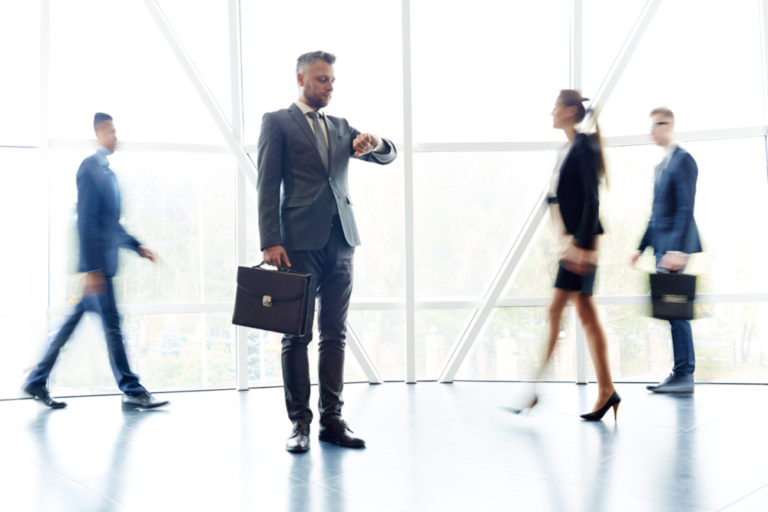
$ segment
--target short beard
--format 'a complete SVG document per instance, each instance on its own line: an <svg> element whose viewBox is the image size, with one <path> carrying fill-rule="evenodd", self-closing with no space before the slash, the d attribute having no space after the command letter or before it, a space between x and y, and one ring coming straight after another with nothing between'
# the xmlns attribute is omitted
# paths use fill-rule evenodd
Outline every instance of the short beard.
<svg viewBox="0 0 768 512"><path fill-rule="evenodd" d="M304 90L303 92L304 98L307 100L307 104L313 108L318 110L327 106L327 103L324 104L322 98L318 96L312 96L308 94L308 91Z"/></svg>

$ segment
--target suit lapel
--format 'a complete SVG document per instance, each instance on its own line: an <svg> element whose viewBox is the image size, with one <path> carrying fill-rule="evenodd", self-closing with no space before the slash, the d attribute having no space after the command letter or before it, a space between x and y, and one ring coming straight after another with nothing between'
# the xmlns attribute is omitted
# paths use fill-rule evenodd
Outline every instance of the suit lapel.
<svg viewBox="0 0 768 512"><path fill-rule="evenodd" d="M320 154L321 149L318 146L314 133L310 127L305 115L301 111L294 103L288 109L291 116L298 126L301 131L305 134L309 141L316 150L318 159L323 167L322 158ZM330 142L331 135L329 129L328 137ZM330 166L330 155L329 157L329 168ZM330 152L330 144L329 146L329 154Z"/></svg>

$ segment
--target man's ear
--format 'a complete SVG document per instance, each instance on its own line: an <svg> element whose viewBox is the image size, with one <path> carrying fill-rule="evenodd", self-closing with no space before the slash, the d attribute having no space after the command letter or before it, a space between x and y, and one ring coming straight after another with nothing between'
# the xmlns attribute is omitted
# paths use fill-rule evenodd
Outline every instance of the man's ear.
<svg viewBox="0 0 768 512"><path fill-rule="evenodd" d="M303 74L299 72L298 74L297 72L297 81L299 85L303 87L305 85L304 78Z"/></svg>

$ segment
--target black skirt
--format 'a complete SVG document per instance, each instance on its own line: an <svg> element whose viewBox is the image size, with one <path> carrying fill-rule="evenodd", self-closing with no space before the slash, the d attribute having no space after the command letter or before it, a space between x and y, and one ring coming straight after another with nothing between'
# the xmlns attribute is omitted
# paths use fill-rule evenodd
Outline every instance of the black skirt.
<svg viewBox="0 0 768 512"><path fill-rule="evenodd" d="M586 295L592 295L596 273L596 269L585 275L580 275L572 272L564 268L561 261L559 265L559 268L554 287L557 288L569 291L577 291Z"/></svg>

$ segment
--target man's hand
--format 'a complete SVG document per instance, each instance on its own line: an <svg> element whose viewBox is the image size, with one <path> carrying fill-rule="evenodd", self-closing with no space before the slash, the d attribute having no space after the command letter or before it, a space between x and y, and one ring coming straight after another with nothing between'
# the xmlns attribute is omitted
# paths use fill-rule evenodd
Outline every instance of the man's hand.
<svg viewBox="0 0 768 512"><path fill-rule="evenodd" d="M287 267L292 267L284 247L281 245L269 246L263 250L263 260L268 264L278 268Z"/></svg>
<svg viewBox="0 0 768 512"><path fill-rule="evenodd" d="M102 271L92 271L86 273L85 285L83 295L103 295L105 291L105 279Z"/></svg>
<svg viewBox="0 0 768 512"><path fill-rule="evenodd" d="M630 266L634 267L642 254L642 251L636 250L632 255L630 259Z"/></svg>
<svg viewBox="0 0 768 512"><path fill-rule="evenodd" d="M139 246L137 250L141 257L149 259L151 262L155 263L156 261L156 256L154 252L147 248L143 246Z"/></svg>
<svg viewBox="0 0 768 512"><path fill-rule="evenodd" d="M562 262L565 269L571 272L581 275L585 275L595 271L597 260L597 251L584 249L571 244L566 250L562 258Z"/></svg>
<svg viewBox="0 0 768 512"><path fill-rule="evenodd" d="M354 140L352 146L355 151L354 156L358 157L366 154L372 151L377 147L379 142L377 137L369 133L364 133L358 135Z"/></svg>
<svg viewBox="0 0 768 512"><path fill-rule="evenodd" d="M661 268L667 269L674 272L679 271L685 268L688 259L688 255L683 253L673 252L666 252L659 262L658 266Z"/></svg>

